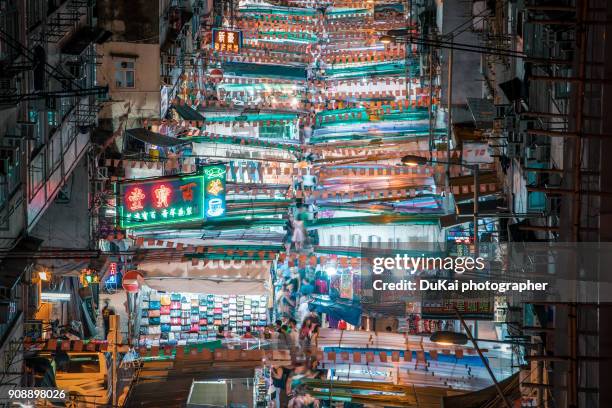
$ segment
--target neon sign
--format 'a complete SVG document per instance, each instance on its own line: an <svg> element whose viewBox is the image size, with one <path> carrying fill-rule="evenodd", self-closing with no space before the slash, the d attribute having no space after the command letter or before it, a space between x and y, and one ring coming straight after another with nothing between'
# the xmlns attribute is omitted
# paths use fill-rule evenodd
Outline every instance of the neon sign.
<svg viewBox="0 0 612 408"><path fill-rule="evenodd" d="M204 168L205 184L206 188L205 193L205 214L207 218L217 218L223 216L226 211L226 201L225 197L226 183L226 169L225 165L217 165Z"/></svg>
<svg viewBox="0 0 612 408"><path fill-rule="evenodd" d="M128 207L131 211L140 210L144 209L143 201L146 197L142 189L137 187L130 191L127 197Z"/></svg>
<svg viewBox="0 0 612 408"><path fill-rule="evenodd" d="M234 53L239 53L242 46L242 32L237 30L219 29L214 28L212 32L213 42L213 47L215 51L227 52Z"/></svg>
<svg viewBox="0 0 612 408"><path fill-rule="evenodd" d="M159 208L166 208L170 206L169 201L172 191L169 187L163 184L154 189L153 192L155 199L154 207Z"/></svg>
<svg viewBox="0 0 612 408"><path fill-rule="evenodd" d="M201 175L183 177L178 176L149 180L129 182L119 184L119 223L122 228L129 228L148 227L169 224L185 223L205 220L205 177Z"/></svg>

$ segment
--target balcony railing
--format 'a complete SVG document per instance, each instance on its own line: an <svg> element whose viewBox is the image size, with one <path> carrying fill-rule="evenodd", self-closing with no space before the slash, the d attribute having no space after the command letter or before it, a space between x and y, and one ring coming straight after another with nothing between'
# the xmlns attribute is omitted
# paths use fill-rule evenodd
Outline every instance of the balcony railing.
<svg viewBox="0 0 612 408"><path fill-rule="evenodd" d="M28 228L32 228L70 175L89 145L89 131L85 131L79 126L77 117L82 106L88 107L88 98L81 98L65 116L62 122L49 139L48 143L41 147L28 166L29 181L28 202Z"/></svg>

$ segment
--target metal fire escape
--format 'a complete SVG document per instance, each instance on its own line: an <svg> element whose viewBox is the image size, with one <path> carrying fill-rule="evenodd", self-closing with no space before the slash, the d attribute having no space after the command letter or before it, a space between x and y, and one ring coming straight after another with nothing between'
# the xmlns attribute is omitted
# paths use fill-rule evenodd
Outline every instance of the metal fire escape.
<svg viewBox="0 0 612 408"><path fill-rule="evenodd" d="M96 123L101 98L106 98L108 88L93 85L96 57L95 52L85 52L74 58L83 65L83 77L74 74L78 71L66 69L68 59L75 57L64 55L64 47L81 34L78 30L92 23L93 3L86 0L68 0L59 5L55 10L47 10L47 3L28 2L25 12L26 27L17 27L18 13L14 10L15 24L9 24L7 10L1 10L0 43L4 56L11 55L11 59L3 58L0 67L4 85L0 91L0 106L18 106L20 121L16 129L3 138L3 144L10 141L16 142L22 154L23 163L27 168L27 181L20 176L17 188L23 183L24 193L12 196L24 196L23 203L3 203L0 216L0 228L4 233L0 234L0 247L9 246L22 228L12 214L22 213L16 206L27 205L25 228L31 229L42 215L89 146L89 131ZM53 62L49 55L59 56L59 62ZM85 45L85 49L92 49L91 42Z"/></svg>

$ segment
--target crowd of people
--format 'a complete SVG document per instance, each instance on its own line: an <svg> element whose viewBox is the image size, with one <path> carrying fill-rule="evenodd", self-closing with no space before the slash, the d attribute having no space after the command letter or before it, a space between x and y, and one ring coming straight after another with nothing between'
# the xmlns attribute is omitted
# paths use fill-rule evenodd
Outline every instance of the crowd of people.
<svg viewBox="0 0 612 408"><path fill-rule="evenodd" d="M274 325L267 326L264 332L264 338L271 341L281 349L289 349L292 357L292 363L288 366L272 366L273 393L272 398L276 407L291 407L295 408L310 407L318 407L318 401L307 393L302 383L302 379L315 378L324 378L326 371L318 369L318 362L313 351L316 351L316 347L320 324L319 317L315 314L310 314L300 324L293 318L283 318L276 320Z"/></svg>

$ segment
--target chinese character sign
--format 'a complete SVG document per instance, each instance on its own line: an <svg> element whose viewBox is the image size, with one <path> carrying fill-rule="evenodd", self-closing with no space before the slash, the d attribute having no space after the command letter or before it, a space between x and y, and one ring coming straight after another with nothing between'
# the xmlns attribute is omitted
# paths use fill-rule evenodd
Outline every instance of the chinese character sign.
<svg viewBox="0 0 612 408"><path fill-rule="evenodd" d="M242 32L237 30L217 29L213 29L212 35L213 39L213 47L215 51L224 52L235 53L239 53L242 46Z"/></svg>
<svg viewBox="0 0 612 408"><path fill-rule="evenodd" d="M226 211L226 169L225 165L215 165L213 166L209 166L204 169L205 187L205 216L207 219L220 217L224 215Z"/></svg>
<svg viewBox="0 0 612 408"><path fill-rule="evenodd" d="M119 185L119 223L122 228L133 228L198 221L204 219L205 183L204 175L163 178L151 180L123 183Z"/></svg>

